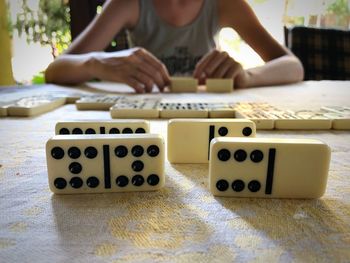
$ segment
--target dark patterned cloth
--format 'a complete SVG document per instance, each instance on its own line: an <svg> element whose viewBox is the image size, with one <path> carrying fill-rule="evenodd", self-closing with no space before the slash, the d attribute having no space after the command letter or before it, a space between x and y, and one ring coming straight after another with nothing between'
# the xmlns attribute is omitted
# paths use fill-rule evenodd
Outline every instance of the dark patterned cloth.
<svg viewBox="0 0 350 263"><path fill-rule="evenodd" d="M305 70L305 80L350 80L350 31L331 29L323 29L303 27L295 27L286 29L286 45L301 61Z"/></svg>

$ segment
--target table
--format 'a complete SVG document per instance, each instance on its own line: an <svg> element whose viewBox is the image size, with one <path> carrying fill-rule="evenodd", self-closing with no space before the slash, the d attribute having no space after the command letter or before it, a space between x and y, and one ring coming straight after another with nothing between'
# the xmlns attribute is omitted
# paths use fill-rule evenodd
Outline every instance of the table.
<svg viewBox="0 0 350 263"><path fill-rule="evenodd" d="M350 131L258 131L258 137L307 138L316 138L328 143L333 151L326 194L318 200L260 199L226 198L213 197L208 190L208 164L171 164L166 162L166 183L163 189L156 192L84 195L53 195L48 188L44 143L54 134L54 126L57 120L92 119L110 119L109 113L96 111L78 112L73 105L66 105L56 110L34 118L0 118L0 262L199 262L350 262ZM350 105L350 82L323 81L319 82L305 82L293 85L239 90L229 94L151 94L172 100L213 101L265 101L282 108L291 109L315 109L325 105ZM95 92L94 85L102 91L101 84L90 84L82 87L63 87L51 85L0 90L0 99L23 94L35 94L44 91L72 91ZM166 138L166 120L151 120L151 132L160 133ZM119 85L106 83L107 92Z"/></svg>

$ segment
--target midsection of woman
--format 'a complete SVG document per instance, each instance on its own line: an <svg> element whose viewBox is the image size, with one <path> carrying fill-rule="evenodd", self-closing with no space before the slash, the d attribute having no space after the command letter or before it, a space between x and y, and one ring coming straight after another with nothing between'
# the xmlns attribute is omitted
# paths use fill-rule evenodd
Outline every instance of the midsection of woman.
<svg viewBox="0 0 350 263"><path fill-rule="evenodd" d="M217 20L217 2L212 0L185 1L169 8L169 1L145 1L139 0L139 18L137 23L134 27L130 29L130 36L133 45L142 47L149 51L164 63L171 75L192 75L196 65L203 56L215 48L214 37L219 28ZM187 9L187 13L182 11Z"/></svg>

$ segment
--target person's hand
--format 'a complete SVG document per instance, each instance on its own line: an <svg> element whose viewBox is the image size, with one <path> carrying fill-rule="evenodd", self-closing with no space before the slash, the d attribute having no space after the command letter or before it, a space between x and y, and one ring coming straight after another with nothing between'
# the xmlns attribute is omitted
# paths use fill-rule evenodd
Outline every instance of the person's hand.
<svg viewBox="0 0 350 263"><path fill-rule="evenodd" d="M138 93L151 92L155 84L161 92L165 89L163 88L168 85L170 81L168 72L164 64L162 63L154 56L149 52L141 48L130 49L128 52L120 52L106 53L94 56L92 56L87 63L88 71L92 78L97 78L102 80L119 82L124 83L130 86Z"/></svg>
<svg viewBox="0 0 350 263"><path fill-rule="evenodd" d="M248 86L249 76L248 72L243 69L240 63L236 61L225 52L221 52L217 50L213 50L206 55L197 63L193 76L198 79L200 84L204 84L207 78L232 78L234 83L234 88L244 88Z"/></svg>

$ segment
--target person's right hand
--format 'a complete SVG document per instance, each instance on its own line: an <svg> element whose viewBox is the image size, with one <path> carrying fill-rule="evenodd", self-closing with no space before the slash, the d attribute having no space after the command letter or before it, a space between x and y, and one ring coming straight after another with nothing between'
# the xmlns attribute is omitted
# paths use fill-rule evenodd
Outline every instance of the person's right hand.
<svg viewBox="0 0 350 263"><path fill-rule="evenodd" d="M156 57L146 50L142 48L135 48L130 50L127 55L120 55L126 52L107 53L100 55L92 56L87 63L88 71L92 78L97 78L102 80L118 82L124 83L130 86L138 93L151 92L155 83L161 92L165 89L163 88L168 85L170 81L168 72L164 64L157 59Z"/></svg>

